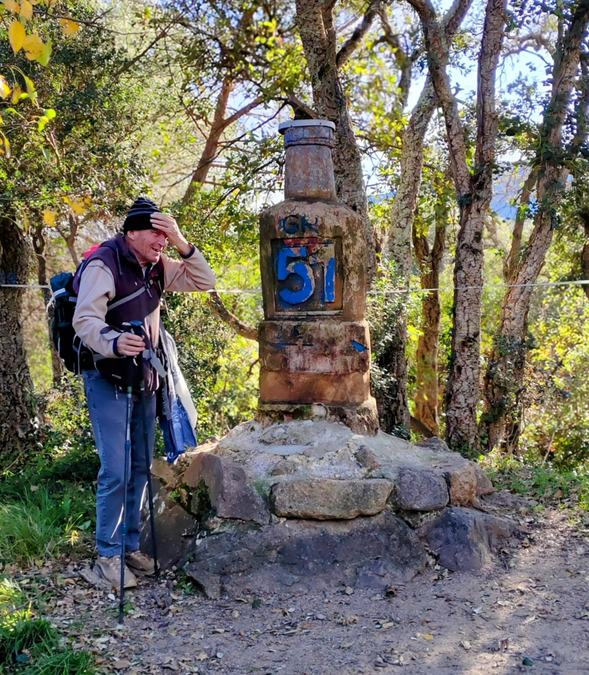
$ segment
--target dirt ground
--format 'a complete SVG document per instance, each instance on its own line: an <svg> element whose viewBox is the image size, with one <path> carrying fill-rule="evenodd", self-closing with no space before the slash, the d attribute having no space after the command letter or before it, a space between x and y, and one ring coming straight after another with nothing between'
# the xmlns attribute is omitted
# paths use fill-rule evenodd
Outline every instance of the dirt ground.
<svg viewBox="0 0 589 675"><path fill-rule="evenodd" d="M187 589L170 574L158 583L144 581L129 595L132 605L123 627L117 627L115 596L91 588L75 574L75 565L51 578L55 593L46 614L65 633L76 638L75 645L95 652L101 671L130 674L157 673L268 673L300 674L397 673L514 673L527 670L537 673L589 673L589 521L571 517L571 512L552 509L535 516L532 511L519 512L519 520L529 529L525 539L509 550L504 550L485 570L478 573L451 573L434 566L407 583L378 593L340 587L325 591L211 600Z"/></svg>

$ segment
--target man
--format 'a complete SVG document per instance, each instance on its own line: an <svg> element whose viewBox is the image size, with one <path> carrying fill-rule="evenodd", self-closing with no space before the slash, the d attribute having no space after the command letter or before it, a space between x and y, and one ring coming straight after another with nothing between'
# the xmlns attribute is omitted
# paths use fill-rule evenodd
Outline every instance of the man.
<svg viewBox="0 0 589 675"><path fill-rule="evenodd" d="M85 345L95 352L94 358L97 368L83 371L86 395L96 444L101 464L97 485L97 514L96 539L98 554L95 570L118 590L120 583L121 553L121 528L124 492L124 459L127 398L122 394L129 371L129 358L144 354L145 404L149 457L153 451L156 409L156 392L159 386L159 376L153 365L159 340L160 301L163 291L209 290L215 286L215 275L199 250L185 239L172 215L163 214L151 200L140 198L135 201L124 222L122 233L93 250L74 283L78 296L73 322L75 331ZM131 451L127 501L125 510L127 526L124 584L126 588L136 586L135 573L150 575L154 572L154 560L139 551L140 511L149 473L146 465L141 406L134 396L131 421ZM130 321L142 321L144 328L144 336L124 331L124 324ZM168 243L180 254L181 261L172 260L163 253Z"/></svg>

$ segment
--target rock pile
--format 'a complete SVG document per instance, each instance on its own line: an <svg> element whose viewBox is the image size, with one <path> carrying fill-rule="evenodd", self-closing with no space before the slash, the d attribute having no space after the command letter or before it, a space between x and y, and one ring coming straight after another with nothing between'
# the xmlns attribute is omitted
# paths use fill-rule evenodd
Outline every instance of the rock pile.
<svg viewBox="0 0 589 675"><path fill-rule="evenodd" d="M301 420L266 426L257 420L239 425L220 441L202 445L171 468L162 461L155 462L153 472L159 479L158 502L158 530L163 563L180 562L209 596L287 585L317 586L337 584L383 587L415 575L427 564L431 552L442 566L452 570L478 570L498 545L517 531L514 522L486 514L480 499L495 490L478 465L449 450L444 441L432 438L417 446L379 431L375 437L356 434L344 424L322 420Z"/></svg>

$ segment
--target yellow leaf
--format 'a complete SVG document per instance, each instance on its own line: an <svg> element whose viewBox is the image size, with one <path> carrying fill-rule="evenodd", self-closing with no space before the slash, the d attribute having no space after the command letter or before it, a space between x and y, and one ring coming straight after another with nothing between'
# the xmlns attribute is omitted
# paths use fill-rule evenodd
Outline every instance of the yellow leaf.
<svg viewBox="0 0 589 675"><path fill-rule="evenodd" d="M73 36L80 30L81 26L79 23L71 19L64 18L59 20L62 30L63 34L67 37Z"/></svg>
<svg viewBox="0 0 589 675"><path fill-rule="evenodd" d="M9 159L11 155L11 148L10 143L7 137L0 131L0 154L4 154Z"/></svg>
<svg viewBox="0 0 589 675"><path fill-rule="evenodd" d="M23 19L28 20L32 19L33 11L33 6L29 0L21 0L20 9L20 15Z"/></svg>
<svg viewBox="0 0 589 675"><path fill-rule="evenodd" d="M53 211L46 208L43 212L43 223L49 227L55 227L57 214Z"/></svg>
<svg viewBox="0 0 589 675"><path fill-rule="evenodd" d="M20 7L19 3L15 0L3 0L3 4L8 11L15 14L19 13L20 9Z"/></svg>
<svg viewBox="0 0 589 675"><path fill-rule="evenodd" d="M65 203L69 205L73 212L77 215L82 215L87 209L85 201L86 199L76 201L66 196L63 199Z"/></svg>
<svg viewBox="0 0 589 675"><path fill-rule="evenodd" d="M11 100L11 103L14 104L18 103L23 95L23 92L20 86L21 85L16 85L13 89Z"/></svg>
<svg viewBox="0 0 589 675"><path fill-rule="evenodd" d="M33 34L25 37L25 38L22 44L23 49L25 50L27 59L32 60L37 60L43 53L45 45L39 36L35 34Z"/></svg>
<svg viewBox="0 0 589 675"><path fill-rule="evenodd" d="M11 91L11 89L6 80L1 74L0 76L0 98L6 98L10 95Z"/></svg>
<svg viewBox="0 0 589 675"><path fill-rule="evenodd" d="M49 40L43 45L43 49L41 54L36 60L40 65L47 66L52 52L52 44L50 40Z"/></svg>
<svg viewBox="0 0 589 675"><path fill-rule="evenodd" d="M12 48L15 54L23 47L24 42L27 37L25 28L21 22L15 19L10 25L8 31L9 41Z"/></svg>

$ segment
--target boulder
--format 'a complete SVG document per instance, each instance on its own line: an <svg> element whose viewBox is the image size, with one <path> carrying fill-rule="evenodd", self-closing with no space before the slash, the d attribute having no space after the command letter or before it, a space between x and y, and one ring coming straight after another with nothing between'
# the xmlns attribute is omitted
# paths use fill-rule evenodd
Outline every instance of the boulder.
<svg viewBox="0 0 589 675"><path fill-rule="evenodd" d="M482 468L479 464L474 464L474 468L476 476L477 481L476 492L477 496L484 496L492 494L496 491L491 481L485 473Z"/></svg>
<svg viewBox="0 0 589 675"><path fill-rule="evenodd" d="M423 440L417 443L418 446L427 448L431 449L435 451L446 452L452 452L446 442L438 437L434 436Z"/></svg>
<svg viewBox="0 0 589 675"><path fill-rule="evenodd" d="M276 515L289 518L306 518L318 520L329 520L352 519L360 516L373 515L383 511L393 487L390 481L382 479L358 479L346 480L311 478L289 480L275 484L272 488L270 498L272 510Z"/></svg>
<svg viewBox="0 0 589 675"><path fill-rule="evenodd" d="M502 542L516 533L517 525L512 521L470 509L458 507L449 507L438 518L423 525L420 534L437 557L441 565L453 571L480 570L489 559L491 551L495 550Z"/></svg>
<svg viewBox="0 0 589 675"><path fill-rule="evenodd" d="M223 518L253 521L259 524L265 524L269 522L270 514L263 499L248 480L244 469L229 459L206 452L196 453L190 465L183 475L183 483L189 487L194 489L204 484L207 490L211 506L219 517Z"/></svg>
<svg viewBox="0 0 589 675"><path fill-rule="evenodd" d="M380 468L381 464L375 452L365 445L361 445L355 452L354 455L359 465L369 470L374 470Z"/></svg>
<svg viewBox="0 0 589 675"><path fill-rule="evenodd" d="M194 517L169 497L167 489L157 480L152 479L154 494L155 527L157 540L158 561L161 567L165 569L175 564L183 558L189 546L193 541L198 525ZM148 503L143 506L143 515L140 533L141 543L141 550L151 555L153 551Z"/></svg>
<svg viewBox="0 0 589 675"><path fill-rule="evenodd" d="M187 574L201 585L208 596L217 598L221 591L232 596L254 591L274 592L283 588L334 588L341 584L362 587L385 587L411 578L424 568L427 562L425 550L416 533L387 509L376 516L348 521L320 521L288 520L254 530L245 524L237 525L222 535L212 535L197 540L189 555L189 561L184 567Z"/></svg>
<svg viewBox="0 0 589 675"><path fill-rule="evenodd" d="M459 506L468 506L476 503L477 493L477 478L474 466L471 462L464 460L464 462L457 462L451 467L444 471L449 491L449 500L452 505Z"/></svg>
<svg viewBox="0 0 589 675"><path fill-rule="evenodd" d="M395 484L394 503L399 509L407 511L430 511L442 509L448 504L449 496L448 488L445 479L431 470L407 468L401 468Z"/></svg>

